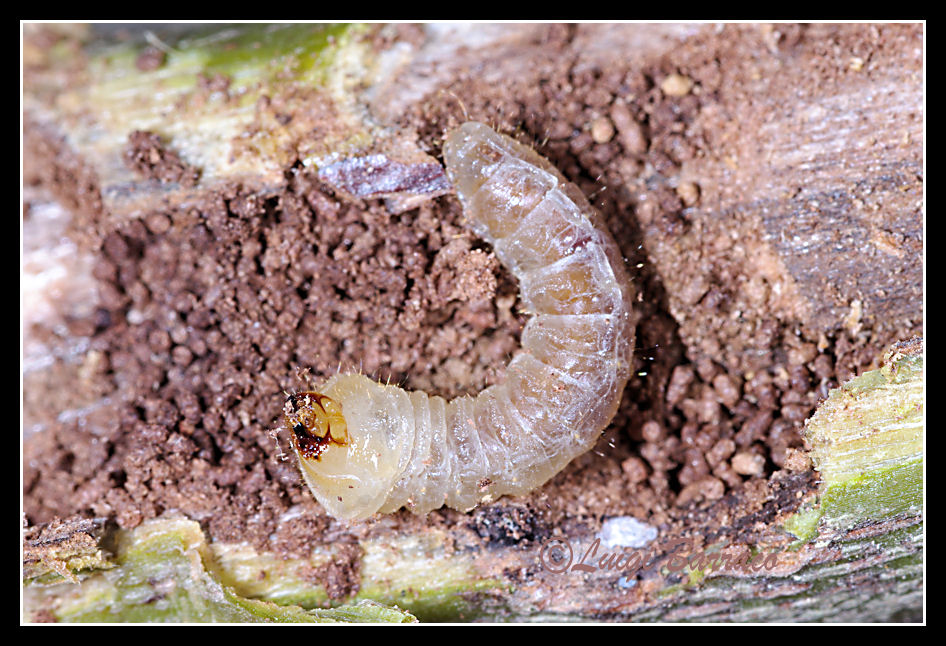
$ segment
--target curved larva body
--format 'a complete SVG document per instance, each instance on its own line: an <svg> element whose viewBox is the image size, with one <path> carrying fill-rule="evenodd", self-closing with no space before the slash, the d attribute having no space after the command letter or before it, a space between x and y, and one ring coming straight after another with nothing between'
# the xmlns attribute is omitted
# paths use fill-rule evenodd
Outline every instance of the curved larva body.
<svg viewBox="0 0 946 646"><path fill-rule="evenodd" d="M632 289L616 244L582 194L537 153L480 123L466 123L446 138L443 149L447 169L473 231L492 245L498 258L519 279L522 305L533 315L522 332L522 346L510 363L505 381L474 396L451 400L377 383L360 374L332 376L313 397L292 396L286 406L286 418L304 478L317 499L335 517L355 520L405 507L422 514L445 505L464 511L505 494L521 495L546 482L574 458L590 449L614 415L629 376L633 346ZM341 405L343 421L312 401L322 396Z"/></svg>

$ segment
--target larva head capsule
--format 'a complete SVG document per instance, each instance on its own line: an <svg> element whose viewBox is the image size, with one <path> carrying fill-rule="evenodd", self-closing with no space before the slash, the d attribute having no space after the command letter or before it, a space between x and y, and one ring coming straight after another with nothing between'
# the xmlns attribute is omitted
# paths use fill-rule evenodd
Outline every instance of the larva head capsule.
<svg viewBox="0 0 946 646"><path fill-rule="evenodd" d="M303 392L288 396L284 409L284 418L303 477L313 495L333 517L350 520L368 518L381 507L407 463L413 438L412 410L405 410L391 388L374 382L363 375L339 375L332 378L317 392ZM410 413L409 429L405 429L405 413Z"/></svg>
<svg viewBox="0 0 946 646"><path fill-rule="evenodd" d="M318 460L330 445L344 446L348 444L347 426L339 404L327 396L314 392L301 392L288 396L284 411L285 423L291 434L291 442L298 455L307 460Z"/></svg>

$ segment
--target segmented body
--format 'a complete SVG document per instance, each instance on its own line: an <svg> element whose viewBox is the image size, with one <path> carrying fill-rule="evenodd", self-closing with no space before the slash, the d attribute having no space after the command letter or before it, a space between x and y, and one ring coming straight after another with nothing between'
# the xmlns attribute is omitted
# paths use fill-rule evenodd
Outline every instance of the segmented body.
<svg viewBox="0 0 946 646"><path fill-rule="evenodd" d="M614 416L630 373L635 328L631 307L633 292L618 246L582 193L534 150L479 123L470 121L448 135L443 146L444 159L471 230L491 244L497 257L519 281L522 306L532 314L522 333L522 347L509 362L505 382L451 401L378 383L359 373L332 376L316 393L295 395L286 404L285 416L304 478L316 498L335 517L355 520L405 507L422 514L445 505L464 511L503 495L522 495L546 482L574 458L590 449ZM299 431L310 430L320 451L305 450L311 445Z"/></svg>

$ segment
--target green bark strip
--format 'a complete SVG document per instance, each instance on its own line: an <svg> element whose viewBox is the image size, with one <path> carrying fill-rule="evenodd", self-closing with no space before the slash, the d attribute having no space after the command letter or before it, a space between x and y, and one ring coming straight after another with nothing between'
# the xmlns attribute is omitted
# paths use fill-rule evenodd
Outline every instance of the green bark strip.
<svg viewBox="0 0 946 646"><path fill-rule="evenodd" d="M216 577L213 554L197 522L176 518L150 521L131 531L117 531L107 536L114 554L109 569L87 569L77 572L78 582L43 583L39 578L28 581L24 589L25 621L32 621L40 610L60 622L304 622L409 622L417 620L407 612L368 600L361 600L333 609L305 609L296 605L281 605L268 601L244 597Z"/></svg>
<svg viewBox="0 0 946 646"><path fill-rule="evenodd" d="M843 527L869 520L883 520L899 515L917 515L923 504L923 465L925 417L925 389L922 342L918 341L905 350L899 345L889 352L882 368L868 372L835 389L807 423L806 435L812 446L811 458L823 479L821 491L821 522L833 527Z"/></svg>

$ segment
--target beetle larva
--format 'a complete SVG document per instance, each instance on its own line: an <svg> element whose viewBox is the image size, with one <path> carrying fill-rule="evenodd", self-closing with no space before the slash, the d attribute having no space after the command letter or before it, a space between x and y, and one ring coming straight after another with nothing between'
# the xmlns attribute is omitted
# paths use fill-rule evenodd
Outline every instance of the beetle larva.
<svg viewBox="0 0 946 646"><path fill-rule="evenodd" d="M290 395L283 413L303 475L315 498L337 519L359 519L405 507L422 514L445 505L464 511L503 495L521 495L545 483L575 457L589 450L614 416L630 373L635 328L631 310L633 291L619 249L601 219L580 191L534 150L477 122L466 123L448 135L443 146L444 160L472 231L490 243L499 259L519 281L522 306L532 314L521 335L522 346L509 364L505 381L476 395L450 400L375 382L361 374L341 374L330 378L318 391Z"/></svg>

